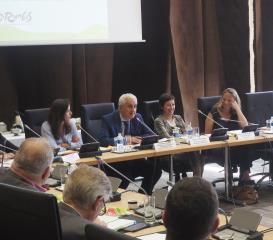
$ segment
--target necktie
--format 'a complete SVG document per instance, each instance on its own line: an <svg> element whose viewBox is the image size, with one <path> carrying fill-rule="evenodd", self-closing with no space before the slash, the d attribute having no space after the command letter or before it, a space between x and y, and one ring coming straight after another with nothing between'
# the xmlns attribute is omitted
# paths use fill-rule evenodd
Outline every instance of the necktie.
<svg viewBox="0 0 273 240"><path fill-rule="evenodd" d="M130 135L130 128L129 123L130 125L129 121L123 121L124 130L123 133L124 136L129 135Z"/></svg>

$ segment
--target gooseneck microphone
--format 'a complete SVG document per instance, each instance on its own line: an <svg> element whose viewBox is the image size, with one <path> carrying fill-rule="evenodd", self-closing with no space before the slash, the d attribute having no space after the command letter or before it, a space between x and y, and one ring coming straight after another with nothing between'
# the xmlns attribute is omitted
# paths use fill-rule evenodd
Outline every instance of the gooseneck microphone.
<svg viewBox="0 0 273 240"><path fill-rule="evenodd" d="M140 119L141 118L136 117L136 120L142 125L149 131L154 135L157 135L145 122Z"/></svg>
<svg viewBox="0 0 273 240"><path fill-rule="evenodd" d="M80 129L88 136L95 142L99 143L99 141L94 137L86 130L80 125L79 124Z"/></svg>
<svg viewBox="0 0 273 240"><path fill-rule="evenodd" d="M1 144L0 143L0 147L1 147L8 150L13 151L11 152L16 152L17 150L6 146ZM0 149L0 151L1 151L1 150ZM3 152L3 151L2 150L2 152Z"/></svg>
<svg viewBox="0 0 273 240"><path fill-rule="evenodd" d="M212 118L211 118L200 110L198 108L198 112L204 116L209 119L222 128L226 128L224 126L217 122Z"/></svg>
<svg viewBox="0 0 273 240"><path fill-rule="evenodd" d="M243 123L245 122L237 120L236 120L224 118L220 118L221 120L229 122ZM253 125L257 125L254 123L248 122L248 124Z"/></svg>
<svg viewBox="0 0 273 240"><path fill-rule="evenodd" d="M26 124L24 124L25 127L35 135L39 138L41 138L41 135L40 135Z"/></svg>
<svg viewBox="0 0 273 240"><path fill-rule="evenodd" d="M148 197L148 195L146 191L140 186L136 184L136 183L126 176L116 169L106 162L100 157L95 156L95 157L98 161L100 165L101 164L105 165L111 169L119 175L125 179L130 183L132 184L141 190L145 195L146 196Z"/></svg>

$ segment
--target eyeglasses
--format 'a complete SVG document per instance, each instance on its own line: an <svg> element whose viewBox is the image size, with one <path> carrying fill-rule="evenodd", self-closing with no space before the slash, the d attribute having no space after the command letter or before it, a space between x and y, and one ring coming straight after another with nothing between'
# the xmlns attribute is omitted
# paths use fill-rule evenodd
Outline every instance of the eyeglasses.
<svg viewBox="0 0 273 240"><path fill-rule="evenodd" d="M101 210L100 211L99 216L103 216L106 212L107 211L105 202L103 198L102 197L103 206Z"/></svg>

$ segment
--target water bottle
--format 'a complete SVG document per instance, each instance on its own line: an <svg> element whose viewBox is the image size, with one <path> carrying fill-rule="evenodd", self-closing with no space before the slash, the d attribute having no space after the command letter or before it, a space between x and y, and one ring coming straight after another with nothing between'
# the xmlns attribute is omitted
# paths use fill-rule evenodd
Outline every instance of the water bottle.
<svg viewBox="0 0 273 240"><path fill-rule="evenodd" d="M117 152L124 152L124 139L122 135L120 134L122 133L118 133L116 146L117 148Z"/></svg>
<svg viewBox="0 0 273 240"><path fill-rule="evenodd" d="M193 129L191 125L191 121L187 126L186 129L186 134L187 134L189 138L191 138L193 134Z"/></svg>
<svg viewBox="0 0 273 240"><path fill-rule="evenodd" d="M273 132L273 115L270 119L270 132Z"/></svg>
<svg viewBox="0 0 273 240"><path fill-rule="evenodd" d="M173 136L174 138L178 138L180 136L179 132L179 128L176 127L172 129L174 130L171 132L173 132Z"/></svg>

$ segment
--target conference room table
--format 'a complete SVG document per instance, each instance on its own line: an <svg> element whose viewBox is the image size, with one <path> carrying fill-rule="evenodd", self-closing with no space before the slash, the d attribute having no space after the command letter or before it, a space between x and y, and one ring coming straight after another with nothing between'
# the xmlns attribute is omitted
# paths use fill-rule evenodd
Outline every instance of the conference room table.
<svg viewBox="0 0 273 240"><path fill-rule="evenodd" d="M269 142L273 141L273 134L265 134L261 133L260 135L250 139L244 139L238 140L234 137L230 137L228 140L222 141L217 141L211 142L204 144L191 145L187 144L181 144L171 147L161 148L157 150L152 149L136 151L137 152L119 153L107 152L102 154L102 156L94 157L82 158L77 161L78 164L83 163L90 165L99 165L99 159L103 159L104 162L111 163L133 160L144 158L154 158L162 156L172 156L176 154L205 150L213 149L218 148L223 148L225 151L225 162L224 166L225 178L225 193L224 198L229 201L235 201L230 198L231 194L231 187L233 186L232 175L229 159L229 148L234 147L253 144L257 144ZM174 176L172 173L173 167L171 163L171 165L170 177Z"/></svg>
<svg viewBox="0 0 273 240"><path fill-rule="evenodd" d="M144 199L145 195L139 193L128 191L121 194L121 201L113 202L106 203L107 210L109 208L117 208L124 209L128 210L128 200L136 200L140 203L142 203ZM166 230L163 224L147 228L135 232L129 233L125 233L131 236L137 237L150 234L155 233L165 232ZM50 189L47 193L50 193L56 196L59 200L63 197L61 197L62 193L54 189ZM273 238L273 232L269 232L264 234L264 240L272 240ZM226 222L225 216L223 214L219 214L220 221L220 225L224 225ZM261 225L258 227L258 231L261 231L267 229L267 227ZM121 192L125 190L119 189L120 193ZM132 210L131 213L133 214Z"/></svg>

